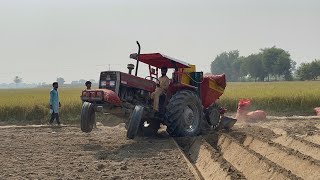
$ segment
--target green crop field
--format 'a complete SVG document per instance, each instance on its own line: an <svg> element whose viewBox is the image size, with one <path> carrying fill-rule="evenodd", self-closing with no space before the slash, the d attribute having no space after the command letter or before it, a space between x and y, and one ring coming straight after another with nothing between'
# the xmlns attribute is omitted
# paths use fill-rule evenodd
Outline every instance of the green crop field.
<svg viewBox="0 0 320 180"><path fill-rule="evenodd" d="M44 89L20 89L0 90L0 98L1 102L0 107L0 121L32 121L47 122L49 117L49 95L50 89ZM63 119L68 119L68 121L72 121L76 120L79 116L81 109L82 104L80 99L81 89L79 88L59 88L59 95L62 106L60 110L60 113Z"/></svg>
<svg viewBox="0 0 320 180"><path fill-rule="evenodd" d="M225 92L221 97L220 104L224 106L231 111L236 111L238 102L240 98L247 98L251 100L252 104L251 110L259 109L266 110L268 114L273 115L314 115L314 108L320 106L320 81L312 81L304 82L298 81L300 82L269 82L247 83L228 83Z"/></svg>
<svg viewBox="0 0 320 180"><path fill-rule="evenodd" d="M257 109L266 110L269 115L314 115L313 108L320 106L320 82L314 81L309 82L281 82L259 83L228 83L225 92L222 96L219 103L227 108L229 112L235 112L237 108L237 104L240 98L249 98L252 102L252 110ZM47 122L49 117L49 93L50 89L11 89L9 90L0 90L0 121L13 122L30 122L28 121L43 123ZM63 88L62 86L59 90L62 107L60 111L64 121L74 122L79 120L81 108L80 93L82 88Z"/></svg>

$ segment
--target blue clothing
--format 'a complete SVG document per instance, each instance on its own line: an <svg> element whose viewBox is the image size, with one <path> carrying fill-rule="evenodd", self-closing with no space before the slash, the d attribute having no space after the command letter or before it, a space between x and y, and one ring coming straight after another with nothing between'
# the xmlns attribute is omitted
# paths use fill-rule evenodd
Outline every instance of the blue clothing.
<svg viewBox="0 0 320 180"><path fill-rule="evenodd" d="M53 89L50 91L50 105L52 105L52 109L54 113L58 113L59 111L59 95L57 90Z"/></svg>

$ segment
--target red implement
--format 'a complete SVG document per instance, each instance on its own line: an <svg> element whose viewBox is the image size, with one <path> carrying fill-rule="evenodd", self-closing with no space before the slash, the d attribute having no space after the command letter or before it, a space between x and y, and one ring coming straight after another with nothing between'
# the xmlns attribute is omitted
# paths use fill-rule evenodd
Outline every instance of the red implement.
<svg viewBox="0 0 320 180"><path fill-rule="evenodd" d="M201 97L204 108L206 108L208 107L216 101L224 92L224 90L226 86L226 81L224 73L223 75L212 75L204 76L203 82L201 84Z"/></svg>

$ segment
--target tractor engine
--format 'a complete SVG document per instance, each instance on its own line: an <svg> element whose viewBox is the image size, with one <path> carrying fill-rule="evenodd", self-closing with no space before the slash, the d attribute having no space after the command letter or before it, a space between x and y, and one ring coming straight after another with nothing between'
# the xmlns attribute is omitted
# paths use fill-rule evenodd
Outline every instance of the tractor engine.
<svg viewBox="0 0 320 180"><path fill-rule="evenodd" d="M149 106L150 94L150 93L154 91L155 87L155 83L151 81L146 80L142 78L137 77L130 74L124 73L117 71L105 71L100 73L99 89L107 89L112 91L115 92L117 96L121 99L123 108L124 108L125 114L127 114L126 109L128 109L132 110L134 106L131 105L140 105Z"/></svg>

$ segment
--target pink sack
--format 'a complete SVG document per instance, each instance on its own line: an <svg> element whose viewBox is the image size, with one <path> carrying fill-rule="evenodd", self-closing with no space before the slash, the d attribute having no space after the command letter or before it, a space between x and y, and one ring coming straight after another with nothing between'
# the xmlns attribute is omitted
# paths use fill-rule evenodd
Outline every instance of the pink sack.
<svg viewBox="0 0 320 180"><path fill-rule="evenodd" d="M238 102L238 107L236 117L235 117L237 120L249 122L254 122L258 120L262 120L266 119L267 113L262 110L258 110L249 112L250 107L251 105L251 101L248 99L240 99L239 104Z"/></svg>
<svg viewBox="0 0 320 180"><path fill-rule="evenodd" d="M249 109L251 105L251 101L248 99L240 99L238 105L238 110L248 110Z"/></svg>
<svg viewBox="0 0 320 180"><path fill-rule="evenodd" d="M238 105L237 113L235 118L238 120L245 120L249 117L247 117L247 113L249 112L249 109L251 105L251 101L248 99L240 99Z"/></svg>
<svg viewBox="0 0 320 180"><path fill-rule="evenodd" d="M320 107L318 107L314 108L315 111L317 116L320 116Z"/></svg>
<svg viewBox="0 0 320 180"><path fill-rule="evenodd" d="M250 120L253 121L261 120L265 120L267 115L266 112L265 112L262 110L257 110L255 111L249 112L247 115Z"/></svg>

